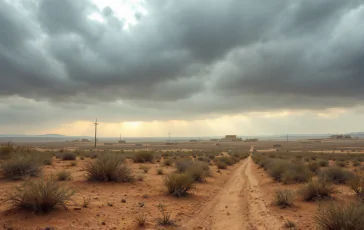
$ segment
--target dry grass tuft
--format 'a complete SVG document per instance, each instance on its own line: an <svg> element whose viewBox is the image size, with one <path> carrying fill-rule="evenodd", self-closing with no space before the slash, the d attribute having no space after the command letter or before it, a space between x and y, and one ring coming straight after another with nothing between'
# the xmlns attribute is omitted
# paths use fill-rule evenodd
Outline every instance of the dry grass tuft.
<svg viewBox="0 0 364 230"><path fill-rule="evenodd" d="M292 190L284 189L285 190L280 190L276 191L276 193L274 199L274 203L281 208L284 208L291 207L293 204L295 194L294 193Z"/></svg>
<svg viewBox="0 0 364 230"><path fill-rule="evenodd" d="M42 163L36 158L29 155L18 154L13 156L8 160L2 163L1 167L3 171L3 174L6 179L15 180L21 180L25 179L29 177L34 177L38 176L41 172L42 168Z"/></svg>
<svg viewBox="0 0 364 230"><path fill-rule="evenodd" d="M331 195L337 192L335 189L329 182L325 181L316 181L312 180L303 186L304 187L300 190L300 194L301 194L304 201L311 201L320 200L331 197Z"/></svg>
<svg viewBox="0 0 364 230"><path fill-rule="evenodd" d="M123 159L115 155L109 155L104 155L98 158L94 162L90 161L86 162L85 167L86 175L88 180L93 181L104 181L127 182L134 182L134 176L129 166L124 163Z"/></svg>
<svg viewBox="0 0 364 230"><path fill-rule="evenodd" d="M325 230L329 229L336 230L359 230L364 229L364 204L357 204L351 203L353 204L341 205L332 203L325 207L320 207L317 212L314 218L319 230L320 229Z"/></svg>
<svg viewBox="0 0 364 230"><path fill-rule="evenodd" d="M56 175L57 180L62 181L70 180L71 178L71 173L69 171L63 170L61 171L59 171Z"/></svg>
<svg viewBox="0 0 364 230"><path fill-rule="evenodd" d="M164 185L167 189L168 193L178 197L185 196L187 195L189 190L193 189L194 185L193 187L194 179L189 175L185 174L181 174L171 173L173 174L166 175L164 179Z"/></svg>
<svg viewBox="0 0 364 230"><path fill-rule="evenodd" d="M64 187L56 181L51 178L47 180L28 181L19 186L15 188L15 191L12 191L7 194L6 201L7 202L12 204L13 208L17 208L21 209L28 210L38 213L46 213L51 211L57 206L63 206L66 210L66 203L70 201L75 192L74 190Z"/></svg>
<svg viewBox="0 0 364 230"><path fill-rule="evenodd" d="M154 152L136 152L133 158L133 161L136 163L144 163L148 162L153 163L154 158L153 153Z"/></svg>

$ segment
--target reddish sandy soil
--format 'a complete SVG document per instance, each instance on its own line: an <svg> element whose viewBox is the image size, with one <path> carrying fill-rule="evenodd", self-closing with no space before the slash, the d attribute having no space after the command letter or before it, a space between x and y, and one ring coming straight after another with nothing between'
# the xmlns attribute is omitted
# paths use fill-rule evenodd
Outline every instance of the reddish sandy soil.
<svg viewBox="0 0 364 230"><path fill-rule="evenodd" d="M49 225L58 229L137 229L134 219L139 212L144 212L147 216L147 226L143 229L164 229L156 224L155 219L161 215L157 207L159 203L164 204L167 211L171 213L178 227L174 227L175 230L186 224L188 220L194 217L201 206L210 201L222 188L232 173L239 165L231 166L226 170L222 170L218 173L216 168L211 166L213 176L208 178L206 183L198 183L190 196L181 198L166 195L162 183L163 179L163 175L157 175L156 168L162 167L165 173L171 172L175 168L162 166L158 164L142 164L152 167L147 174L143 173L139 168L139 164L135 164L129 163L136 173L144 176L144 181L139 181L132 184L86 182L83 167L85 160L77 159L77 166L70 166L71 161L62 161L54 158L52 166L46 166L43 174L43 178L47 177L56 172L65 169L72 173L72 181L60 182L79 191L74 199L75 204L71 203L66 210L60 208L46 215L38 215L30 213L15 211L7 212L8 206L4 204L0 206L0 222L1 226L10 227L14 229L43 229ZM5 193L11 191L12 187L22 182L12 182L0 179L0 201L4 201ZM82 208L83 198L90 198L91 202L88 208ZM144 207L139 207L139 202L144 202ZM126 200L126 204L121 202L122 198Z"/></svg>
<svg viewBox="0 0 364 230"><path fill-rule="evenodd" d="M315 202L303 202L297 195L294 208L281 209L272 204L274 192L278 189L288 188L298 191L302 184L286 185L276 182L269 178L264 170L258 168L253 162L251 158L246 159L233 166L229 166L227 170L222 170L218 173L215 166L211 166L212 176L208 178L206 183L198 183L190 196L181 198L166 195L163 186L163 175L157 175L156 169L163 168L165 174L173 171L174 167L166 167L159 164L142 164L152 167L145 175L139 168L140 164L128 162L136 174L144 175L144 181L139 181L132 184L86 182L83 166L88 159L82 160L78 158L76 166L70 166L71 161L63 161L54 158L53 165L44 167L42 178L46 178L59 171L65 169L72 173L72 180L61 183L77 190L77 194L74 198L74 203L70 203L67 210L60 208L46 215L41 215L13 210L9 212L9 205L1 203L6 197L6 192L11 192L14 186L22 182L13 182L0 178L0 224L5 229L45 229L48 225L57 229L179 229L183 230L196 229L221 229L225 230L256 229L283 229L283 225L286 220L291 220L297 224L298 229L315 229L313 216L319 206ZM157 225L155 219L161 215L157 207L161 202L176 221L176 226L165 228ZM347 186L338 186L340 193L334 196L336 200L343 203L356 199ZM143 228L139 228L133 220L140 211L147 215L147 225ZM335 147L330 147L328 143L319 143L311 149L339 149L341 145L348 149L349 143L334 143ZM254 144L260 150L271 149L276 142L259 142ZM212 146L208 143L208 149L218 151L228 147L227 143L222 143L222 146ZM248 148L253 143L232 143L233 148ZM287 144L286 149L299 149L303 146L299 142ZM91 202L87 208L82 208L83 198L90 198ZM364 142L354 142L353 146L364 149ZM191 148L191 144L172 149L195 149L196 145ZM43 148L55 149L60 147L48 145ZM143 202L145 207L140 207L139 202ZM121 199L127 200L124 204ZM160 147L151 147L155 149Z"/></svg>

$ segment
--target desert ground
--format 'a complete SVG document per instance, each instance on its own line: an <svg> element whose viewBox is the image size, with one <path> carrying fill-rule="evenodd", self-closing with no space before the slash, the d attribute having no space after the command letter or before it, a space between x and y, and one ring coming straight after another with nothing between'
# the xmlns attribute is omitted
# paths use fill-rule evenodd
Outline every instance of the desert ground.
<svg viewBox="0 0 364 230"><path fill-rule="evenodd" d="M2 144L0 151L0 224L5 229L196 229L331 229L319 223L323 219L321 210L327 210L337 205L343 209L347 205L360 204L364 196L362 178L364 170L364 139L351 140L295 141L222 142L200 141L196 143L182 142L172 144L160 143L130 143L106 145L99 143L97 148L93 149L93 143L82 143L66 142L21 144L23 143ZM50 181L58 188L65 188L72 192L72 196L63 203L57 203L49 209L44 208L44 203L48 202L53 193L40 191L32 193L29 191L39 189L34 184ZM127 179L115 178L114 172L104 172L102 167L109 167L114 170L119 167L129 170ZM193 182L179 181L175 178L193 178ZM33 187L26 187L26 185L33 182ZM331 168L337 171L333 177ZM314 186L326 185L324 189ZM175 189L181 185L182 190Z"/></svg>

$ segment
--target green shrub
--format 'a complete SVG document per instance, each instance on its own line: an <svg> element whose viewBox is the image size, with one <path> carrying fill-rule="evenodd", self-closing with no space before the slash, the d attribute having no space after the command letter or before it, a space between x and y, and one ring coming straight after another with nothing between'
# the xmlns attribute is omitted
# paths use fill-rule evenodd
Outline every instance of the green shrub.
<svg viewBox="0 0 364 230"><path fill-rule="evenodd" d="M73 153L68 152L64 153L61 155L61 159L64 160L76 160L76 155Z"/></svg>
<svg viewBox="0 0 364 230"><path fill-rule="evenodd" d="M343 184L347 182L355 177L355 174L351 172L341 168L335 167L330 167L320 172L319 176L321 180L327 180L334 183L339 184Z"/></svg>
<svg viewBox="0 0 364 230"><path fill-rule="evenodd" d="M57 180L62 181L70 180L71 178L71 173L68 171L63 170L61 171L56 174Z"/></svg>
<svg viewBox="0 0 364 230"><path fill-rule="evenodd" d="M314 218L317 225L318 229L327 230L359 230L364 229L364 204L355 204L353 203L345 205L341 205L332 203L325 207L320 207L317 212Z"/></svg>
<svg viewBox="0 0 364 230"><path fill-rule="evenodd" d="M133 161L136 163L144 163L148 162L153 163L154 158L153 153L154 152L137 152L134 154Z"/></svg>
<svg viewBox="0 0 364 230"><path fill-rule="evenodd" d="M85 163L85 168L87 179L91 181L106 181L127 182L132 182L134 179L132 172L128 165L123 162L123 159L115 155L103 155L95 160L94 162L89 161Z"/></svg>
<svg viewBox="0 0 364 230"><path fill-rule="evenodd" d="M167 189L168 193L178 197L184 196L188 194L188 191L192 189L194 180L190 175L184 174L177 174L173 173L173 174L166 175L164 179L164 185Z"/></svg>
<svg viewBox="0 0 364 230"><path fill-rule="evenodd" d="M13 156L8 160L2 163L1 167L2 167L4 177L8 179L15 180L20 180L25 179L28 177L34 177L38 176L41 172L42 168L41 169L42 164L39 160L28 155L27 155L18 154Z"/></svg>
<svg viewBox="0 0 364 230"><path fill-rule="evenodd" d="M24 183L20 186L16 187L14 191L7 193L6 202L10 202L14 209L15 208L23 209L32 211L38 213L44 213L49 212L57 206L63 206L66 210L66 203L70 201L75 192L74 190L68 188L64 188L61 184L52 179L48 179L49 180L28 181Z"/></svg>
<svg viewBox="0 0 364 230"><path fill-rule="evenodd" d="M276 191L274 202L275 204L281 208L285 208L290 207L293 205L294 196L294 192L290 190L286 189L282 190L280 190Z"/></svg>
<svg viewBox="0 0 364 230"><path fill-rule="evenodd" d="M312 180L303 186L303 187L300 191L300 193L304 201L312 201L324 199L329 197L336 192L336 191L333 186L329 183L325 181L316 181Z"/></svg>

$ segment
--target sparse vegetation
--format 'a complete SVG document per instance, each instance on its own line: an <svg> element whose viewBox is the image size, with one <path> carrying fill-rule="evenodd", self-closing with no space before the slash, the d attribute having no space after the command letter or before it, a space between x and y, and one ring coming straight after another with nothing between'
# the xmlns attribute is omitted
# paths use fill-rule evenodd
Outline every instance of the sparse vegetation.
<svg viewBox="0 0 364 230"><path fill-rule="evenodd" d="M39 160L35 158L28 155L21 154L17 154L15 155L14 155L8 160L2 163L1 168L2 168L4 177L11 180L22 180L27 178L28 177L34 177L38 176L41 172L42 168L41 169L42 164Z"/></svg>
<svg viewBox="0 0 364 230"><path fill-rule="evenodd" d="M83 197L83 201L82 206L84 208L88 208L91 201L91 198L89 197L85 198L87 197Z"/></svg>
<svg viewBox="0 0 364 230"><path fill-rule="evenodd" d="M168 157L165 157L163 161L163 165L167 166L171 166L173 164L173 160Z"/></svg>
<svg viewBox="0 0 364 230"><path fill-rule="evenodd" d="M146 165L140 165L139 168L140 169L145 173L149 173L148 172L150 169L150 167Z"/></svg>
<svg viewBox="0 0 364 230"><path fill-rule="evenodd" d="M57 180L62 181L70 180L71 178L71 173L68 171L63 170L59 172L56 174L56 176Z"/></svg>
<svg viewBox="0 0 364 230"><path fill-rule="evenodd" d="M139 212L135 217L134 221L136 222L138 226L143 227L141 226L145 226L146 222L146 214L142 212Z"/></svg>
<svg viewBox="0 0 364 230"><path fill-rule="evenodd" d="M271 162L267 162L265 166L267 169L268 174L274 179L278 181L280 181L287 184L287 183L300 182L306 182L312 177L312 173L303 163L297 162L290 162L286 160L271 160Z"/></svg>
<svg viewBox="0 0 364 230"><path fill-rule="evenodd" d="M220 169L226 169L227 168L227 164L224 162L219 160L218 159L215 163L219 170Z"/></svg>
<svg viewBox="0 0 364 230"><path fill-rule="evenodd" d="M318 161L318 164L322 167L327 167L329 164L330 163L326 160L322 159Z"/></svg>
<svg viewBox="0 0 364 230"><path fill-rule="evenodd" d="M164 173L163 169L159 168L158 170L157 168L157 174L159 175L163 175Z"/></svg>
<svg viewBox="0 0 364 230"><path fill-rule="evenodd" d="M284 227L288 229L296 228L296 224L293 222L289 220L288 220L284 223Z"/></svg>
<svg viewBox="0 0 364 230"><path fill-rule="evenodd" d="M328 168L327 168L320 173L319 176L321 180L327 180L333 183L339 184L343 184L346 183L354 178L355 178L355 174L347 170L337 167L330 167Z"/></svg>
<svg viewBox="0 0 364 230"><path fill-rule="evenodd" d="M351 188L357 197L363 201L364 201L364 179L358 176L354 177L356 178L351 179L348 183Z"/></svg>
<svg viewBox="0 0 364 230"><path fill-rule="evenodd" d="M16 187L14 191L8 192L6 198L6 202L9 202L13 208L17 208L32 211L38 213L44 213L49 212L57 206L61 206L66 209L67 202L71 201L72 196L76 193L74 190L64 187L56 181L52 179L45 180L29 181L25 182L20 186Z"/></svg>
<svg viewBox="0 0 364 230"><path fill-rule="evenodd" d="M123 162L123 159L115 155L108 155L108 154L98 158L93 162L90 161L86 162L85 168L87 179L93 181L106 181L127 182L132 182L134 179L132 172L128 165Z"/></svg>
<svg viewBox="0 0 364 230"><path fill-rule="evenodd" d="M332 185L326 181L320 181L312 180L303 186L304 187L300 190L300 194L301 194L304 201L314 201L324 199L329 197L333 194L337 192L336 191Z"/></svg>
<svg viewBox="0 0 364 230"><path fill-rule="evenodd" d="M164 179L164 185L167 189L168 193L178 197L184 196L188 194L188 191L192 189L194 180L190 175L183 173L184 174L171 173L173 174L166 175Z"/></svg>
<svg viewBox="0 0 364 230"><path fill-rule="evenodd" d="M11 155L14 151L15 153L15 148L13 144L10 142L0 145L0 159L8 159Z"/></svg>
<svg viewBox="0 0 364 230"><path fill-rule="evenodd" d="M355 204L353 203L345 205L341 205L332 203L327 206L319 208L314 218L318 228L324 230L330 229L335 230L359 230L364 229L364 204Z"/></svg>
<svg viewBox="0 0 364 230"><path fill-rule="evenodd" d="M67 153L63 153L61 156L62 161L63 160L68 160L66 161L71 160L76 160L76 156L75 154L70 152L65 152Z"/></svg>
<svg viewBox="0 0 364 230"><path fill-rule="evenodd" d="M274 199L274 203L281 208L285 208L290 207L293 205L294 196L294 192L290 190L286 189L282 190L277 190Z"/></svg>
<svg viewBox="0 0 364 230"><path fill-rule="evenodd" d="M168 225L174 225L174 221L171 217L171 213L170 213L165 210L165 206L163 204L159 204L158 207L160 211L162 216L157 218L156 220L159 225L167 226Z"/></svg>
<svg viewBox="0 0 364 230"><path fill-rule="evenodd" d="M153 163L154 157L152 152L137 152L134 154L133 161L136 163L144 163L148 162Z"/></svg>
<svg viewBox="0 0 364 230"><path fill-rule="evenodd" d="M189 159L185 159L187 160L179 160L175 162L175 166L177 170L177 172L182 173L187 172L185 171L195 163L191 160Z"/></svg>
<svg viewBox="0 0 364 230"><path fill-rule="evenodd" d="M209 166L201 163L194 163L186 170L186 174L190 176L194 181L199 182L203 182L205 181L205 177L209 175L210 173Z"/></svg>

